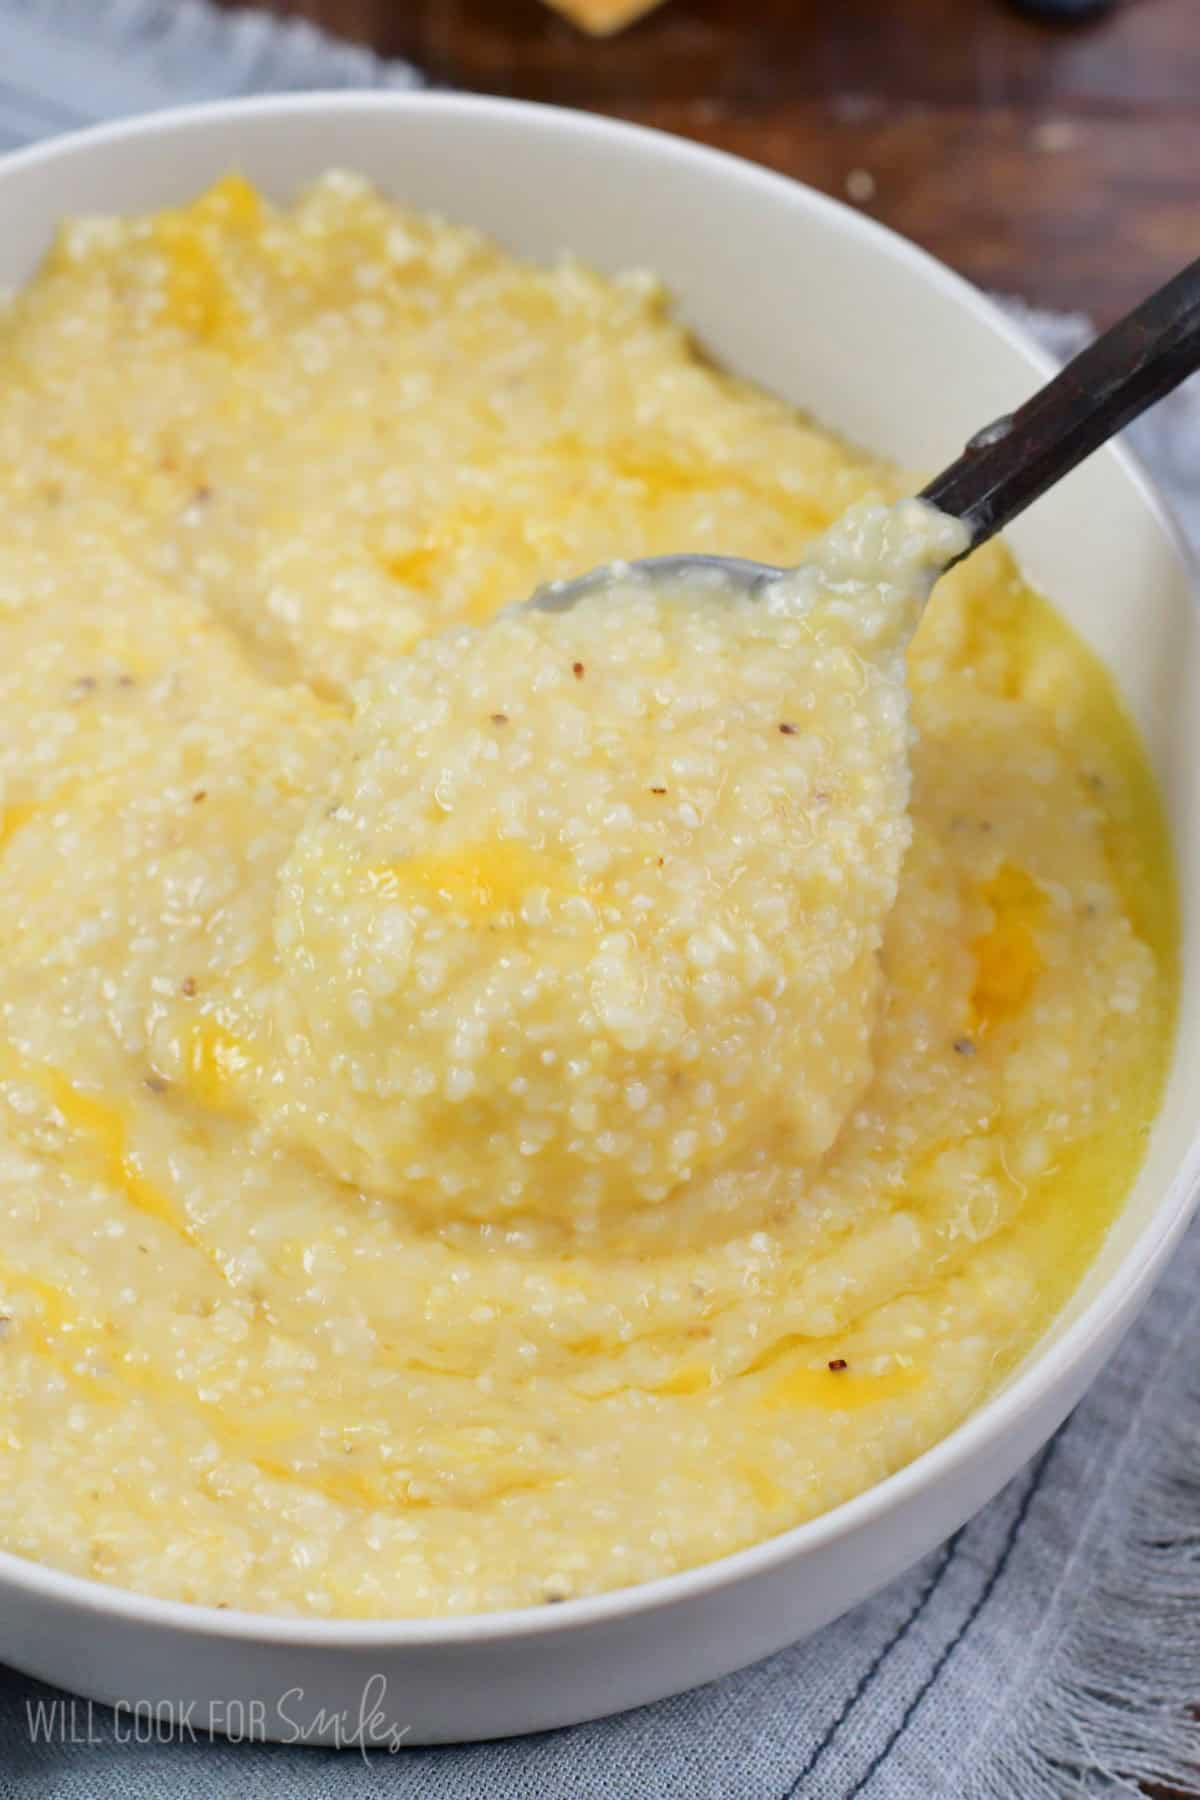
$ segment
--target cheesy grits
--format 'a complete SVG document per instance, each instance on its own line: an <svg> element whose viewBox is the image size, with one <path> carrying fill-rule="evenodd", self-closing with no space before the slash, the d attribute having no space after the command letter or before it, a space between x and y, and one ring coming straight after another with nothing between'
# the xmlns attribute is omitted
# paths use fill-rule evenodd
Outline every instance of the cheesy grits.
<svg viewBox="0 0 1200 1800"><path fill-rule="evenodd" d="M650 277L521 264L470 230L401 210L350 176L329 176L284 211L232 176L178 212L67 223L37 276L0 315L0 1548L151 1594L263 1611L368 1617L459 1614L559 1600L694 1566L814 1516L911 1460L964 1418L1032 1344L1091 1258L1137 1170L1172 1046L1175 928L1169 846L1146 758L1106 673L994 544L942 580L912 640L926 564L952 549L952 525L891 510L905 480L706 362ZM561 614L507 610L541 583L618 557L703 549L797 564L822 534L823 580L758 601L626 584Z"/></svg>

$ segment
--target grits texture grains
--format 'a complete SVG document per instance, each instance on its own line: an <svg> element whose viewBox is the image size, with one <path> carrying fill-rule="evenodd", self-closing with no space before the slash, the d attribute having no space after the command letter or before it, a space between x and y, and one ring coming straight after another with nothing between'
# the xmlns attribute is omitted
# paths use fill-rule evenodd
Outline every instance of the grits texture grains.
<svg viewBox="0 0 1200 1800"><path fill-rule="evenodd" d="M882 508L863 508L814 554L814 567L762 601L696 581L661 594L643 578L622 575L566 612L510 611L488 627L431 638L360 686L347 760L285 866L275 932L284 970L283 1014L289 1037L308 1046L273 1083L272 1105L340 1177L394 1194L436 1224L455 1217L559 1227L581 1244L675 1244L756 1224L772 1203L772 1168L817 1161L869 1082L881 986L879 951L910 837L907 706L903 654L928 574L939 541L957 548L957 528L909 502L910 569L902 563L899 526Z"/></svg>

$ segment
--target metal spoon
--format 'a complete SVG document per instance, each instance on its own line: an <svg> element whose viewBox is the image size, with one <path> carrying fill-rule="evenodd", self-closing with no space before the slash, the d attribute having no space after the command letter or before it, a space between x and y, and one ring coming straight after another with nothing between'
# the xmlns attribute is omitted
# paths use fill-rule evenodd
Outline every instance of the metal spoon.
<svg viewBox="0 0 1200 1800"><path fill-rule="evenodd" d="M993 536L1109 439L1200 367L1200 258L1086 348L1020 407L974 434L960 457L922 490L918 498L961 522L968 534L966 548L946 562L939 574ZM527 604L544 611L563 611L631 569L668 584L708 571L710 578L750 592L790 572L747 559L697 554L656 556L594 569L576 578L551 582L538 589Z"/></svg>

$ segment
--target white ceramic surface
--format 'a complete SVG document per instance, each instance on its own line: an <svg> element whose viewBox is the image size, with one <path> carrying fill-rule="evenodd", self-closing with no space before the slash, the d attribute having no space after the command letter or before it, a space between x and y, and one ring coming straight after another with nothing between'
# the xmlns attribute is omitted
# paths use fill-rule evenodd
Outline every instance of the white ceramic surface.
<svg viewBox="0 0 1200 1800"><path fill-rule="evenodd" d="M0 1554L0 1659L89 1697L199 1704L198 1717L237 1725L252 1701L257 1734L289 1738L306 1726L323 1742L353 1737L367 1682L384 1677L381 1714L416 1743L509 1734L580 1720L675 1692L760 1657L820 1626L887 1581L953 1531L1037 1450L1081 1395L1134 1317L1185 1224L1200 1176L1194 1103L1200 1004L1200 636L1179 544L1140 474L1121 453L1105 451L1036 508L1011 535L1026 566L1118 674L1166 789L1179 855L1185 929L1179 1046L1170 1087L1141 1178L1084 1286L1046 1339L998 1395L953 1435L897 1475L822 1518L718 1563L631 1590L543 1609L448 1622L288 1621L144 1599ZM1025 396L1049 371L1042 353L976 292L906 243L850 210L781 178L679 140L577 114L472 97L337 95L253 101L177 112L69 138L0 161L0 283L25 278L63 213L176 204L234 165L279 198L332 165L357 168L400 199L478 224L516 249L545 258L566 247L607 270L641 263L666 277L698 337L728 366L780 392L854 438L931 472L978 426Z"/></svg>

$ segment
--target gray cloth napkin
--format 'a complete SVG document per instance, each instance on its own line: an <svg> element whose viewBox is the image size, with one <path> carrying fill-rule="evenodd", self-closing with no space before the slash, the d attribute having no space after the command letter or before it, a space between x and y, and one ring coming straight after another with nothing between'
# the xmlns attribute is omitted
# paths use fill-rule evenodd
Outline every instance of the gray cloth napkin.
<svg viewBox="0 0 1200 1800"><path fill-rule="evenodd" d="M759 1665L676 1699L591 1725L504 1742L376 1755L202 1741L145 1745L117 1743L108 1711L95 1708L89 1745L34 1731L37 1703L55 1696L16 1672L0 1669L0 1797L24 1800L334 1800L374 1790L416 1800L858 1800L1060 1800L1075 1795L1138 1793L1137 1780L1200 1787L1200 1732L1190 1711L1200 1691L1200 1225L1183 1243L1143 1319L1084 1403L1035 1461L983 1512L905 1577L822 1632ZM406 87L420 82L415 71L258 13L217 14L199 0L0 0L0 146L168 103L253 91L364 85ZM1139 430L1136 443L1200 546L1200 394L1183 390ZM1087 321L1027 314L1027 322L1061 355L1084 341Z"/></svg>

